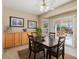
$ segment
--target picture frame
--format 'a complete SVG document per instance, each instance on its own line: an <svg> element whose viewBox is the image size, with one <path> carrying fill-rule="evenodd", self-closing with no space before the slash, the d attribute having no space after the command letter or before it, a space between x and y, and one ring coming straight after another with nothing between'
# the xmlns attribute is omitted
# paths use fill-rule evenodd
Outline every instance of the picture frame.
<svg viewBox="0 0 79 59"><path fill-rule="evenodd" d="M10 27L24 27L24 18L14 17L15 16L10 16L10 25L9 23Z"/></svg>
<svg viewBox="0 0 79 59"><path fill-rule="evenodd" d="M36 21L28 20L27 23L27 27L31 29L33 29L37 28L37 22Z"/></svg>

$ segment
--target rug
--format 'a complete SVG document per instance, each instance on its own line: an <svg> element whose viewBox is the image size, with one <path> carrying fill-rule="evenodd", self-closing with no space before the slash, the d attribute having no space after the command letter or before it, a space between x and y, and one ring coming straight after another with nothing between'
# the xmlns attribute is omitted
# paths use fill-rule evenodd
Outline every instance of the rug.
<svg viewBox="0 0 79 59"><path fill-rule="evenodd" d="M29 57L29 49L26 49L18 51L19 58L22 59L29 59L28 55ZM36 58L37 59L45 59L43 53L44 52L39 52L41 53L37 53ZM65 55L65 59L78 59L76 57L66 54ZM32 51L32 53L30 59L34 59L34 55ZM52 56L51 59L56 59L56 58ZM59 59L62 59L62 56L60 56Z"/></svg>

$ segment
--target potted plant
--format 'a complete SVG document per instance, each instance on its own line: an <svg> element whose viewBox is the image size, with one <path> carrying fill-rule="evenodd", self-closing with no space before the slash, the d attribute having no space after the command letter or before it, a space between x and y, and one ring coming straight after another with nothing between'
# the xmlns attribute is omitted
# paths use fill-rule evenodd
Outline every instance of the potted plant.
<svg viewBox="0 0 79 59"><path fill-rule="evenodd" d="M38 38L41 39L42 35L42 29L40 28L36 28L36 33Z"/></svg>

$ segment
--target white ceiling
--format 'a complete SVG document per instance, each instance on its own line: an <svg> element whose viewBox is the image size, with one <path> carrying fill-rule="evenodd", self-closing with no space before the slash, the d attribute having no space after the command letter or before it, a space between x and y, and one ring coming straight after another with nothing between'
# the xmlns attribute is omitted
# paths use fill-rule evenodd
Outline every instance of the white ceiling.
<svg viewBox="0 0 79 59"><path fill-rule="evenodd" d="M31 14L39 15L45 12L41 12L40 9L40 5L42 4L42 0L3 0L3 6L7 6L6 7L14 9L19 11L33 13ZM73 0L49 0L48 2L50 3L49 6L51 5L51 9L53 6L54 8L59 7L59 6L69 2Z"/></svg>

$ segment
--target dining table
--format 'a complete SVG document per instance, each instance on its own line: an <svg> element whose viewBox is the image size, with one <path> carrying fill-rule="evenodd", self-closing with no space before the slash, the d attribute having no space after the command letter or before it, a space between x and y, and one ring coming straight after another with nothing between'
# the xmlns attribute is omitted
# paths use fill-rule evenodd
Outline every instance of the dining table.
<svg viewBox="0 0 79 59"><path fill-rule="evenodd" d="M38 39L38 38L34 40L36 42L34 43L38 43L41 47L41 44L44 48L45 46L46 51L49 50L50 51L50 49L54 47L58 44L58 38L56 38L52 39L48 36L45 37L41 39ZM51 59L51 55L50 52L49 53L48 56L49 54L49 59ZM46 59L47 59L47 58L46 57Z"/></svg>

